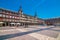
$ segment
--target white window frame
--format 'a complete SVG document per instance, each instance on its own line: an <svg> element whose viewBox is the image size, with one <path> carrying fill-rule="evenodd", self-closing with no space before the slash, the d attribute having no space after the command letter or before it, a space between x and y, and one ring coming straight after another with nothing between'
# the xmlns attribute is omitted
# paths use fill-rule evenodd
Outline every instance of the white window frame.
<svg viewBox="0 0 60 40"><path fill-rule="evenodd" d="M14 18L14 16L11 17Z"/></svg>
<svg viewBox="0 0 60 40"><path fill-rule="evenodd" d="M3 15L4 18L6 15Z"/></svg>
<svg viewBox="0 0 60 40"><path fill-rule="evenodd" d="M6 15L7 18L10 16Z"/></svg>
<svg viewBox="0 0 60 40"><path fill-rule="evenodd" d="M0 14L0 17L2 17L2 14Z"/></svg>
<svg viewBox="0 0 60 40"><path fill-rule="evenodd" d="M11 19L11 16L10 17Z"/></svg>

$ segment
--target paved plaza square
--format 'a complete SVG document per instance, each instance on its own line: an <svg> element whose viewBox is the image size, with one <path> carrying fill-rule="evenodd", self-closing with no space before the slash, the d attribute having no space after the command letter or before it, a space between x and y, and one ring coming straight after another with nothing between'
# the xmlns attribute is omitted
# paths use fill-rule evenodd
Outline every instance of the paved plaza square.
<svg viewBox="0 0 60 40"><path fill-rule="evenodd" d="M33 26L31 26L27 28L14 27L0 27L0 40L60 40L60 27L48 26L35 26L37 27Z"/></svg>

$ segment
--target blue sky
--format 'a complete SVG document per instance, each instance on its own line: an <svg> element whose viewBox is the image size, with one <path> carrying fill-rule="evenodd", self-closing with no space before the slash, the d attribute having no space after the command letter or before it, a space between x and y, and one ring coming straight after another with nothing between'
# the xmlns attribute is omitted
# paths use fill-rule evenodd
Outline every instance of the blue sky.
<svg viewBox="0 0 60 40"><path fill-rule="evenodd" d="M46 18L51 18L60 17L60 0L0 0L0 8L11 9L9 10L18 11L21 4L22 6L23 12L26 14L34 16L35 11L36 11L38 16L37 17L45 19Z"/></svg>

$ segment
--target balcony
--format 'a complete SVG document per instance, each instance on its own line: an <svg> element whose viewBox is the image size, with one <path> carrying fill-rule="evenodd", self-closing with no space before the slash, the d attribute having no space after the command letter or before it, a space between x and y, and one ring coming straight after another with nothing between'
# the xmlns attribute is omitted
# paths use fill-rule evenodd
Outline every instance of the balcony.
<svg viewBox="0 0 60 40"><path fill-rule="evenodd" d="M20 19L25 20L26 20L26 18L20 17Z"/></svg>

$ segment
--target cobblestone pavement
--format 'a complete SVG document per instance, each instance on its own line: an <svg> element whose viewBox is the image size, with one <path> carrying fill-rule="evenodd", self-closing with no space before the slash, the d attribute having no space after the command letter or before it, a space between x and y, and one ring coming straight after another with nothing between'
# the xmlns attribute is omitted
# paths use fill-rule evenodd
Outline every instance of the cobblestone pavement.
<svg viewBox="0 0 60 40"><path fill-rule="evenodd" d="M38 27L38 26L35 27L32 26L27 28L14 27L0 27L0 40L60 40L60 27L51 27L53 26L49 27L44 26L40 27L42 26Z"/></svg>

